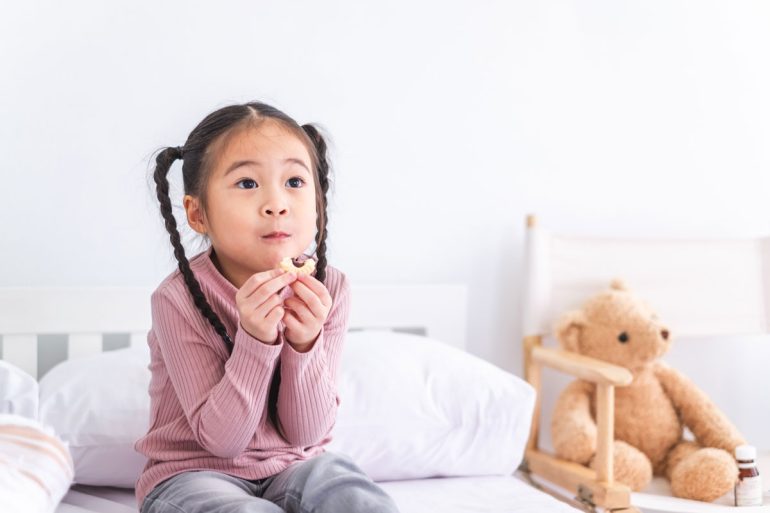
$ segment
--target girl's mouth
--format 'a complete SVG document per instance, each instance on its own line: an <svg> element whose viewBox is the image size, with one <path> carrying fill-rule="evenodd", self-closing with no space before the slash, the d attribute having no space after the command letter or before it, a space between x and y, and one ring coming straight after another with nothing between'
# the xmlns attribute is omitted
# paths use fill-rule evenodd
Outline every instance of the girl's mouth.
<svg viewBox="0 0 770 513"><path fill-rule="evenodd" d="M282 240L290 237L291 235L287 233L283 232L272 232L268 234L267 234L262 237L263 239L274 240Z"/></svg>

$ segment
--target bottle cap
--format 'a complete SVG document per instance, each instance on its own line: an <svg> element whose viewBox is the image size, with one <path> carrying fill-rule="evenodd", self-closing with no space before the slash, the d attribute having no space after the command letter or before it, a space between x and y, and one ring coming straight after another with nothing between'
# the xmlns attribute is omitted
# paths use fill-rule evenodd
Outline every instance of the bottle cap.
<svg viewBox="0 0 770 513"><path fill-rule="evenodd" d="M735 456L737 460L745 461L750 460L756 460L756 447L749 445L740 445L735 448Z"/></svg>

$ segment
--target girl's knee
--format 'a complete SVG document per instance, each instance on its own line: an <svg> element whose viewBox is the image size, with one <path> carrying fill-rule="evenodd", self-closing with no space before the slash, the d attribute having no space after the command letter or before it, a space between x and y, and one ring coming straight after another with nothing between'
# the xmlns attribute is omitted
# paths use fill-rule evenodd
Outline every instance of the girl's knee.
<svg viewBox="0 0 770 513"><path fill-rule="evenodd" d="M349 511L372 513L397 513L396 505L390 497L345 455L326 452L316 457L302 487L302 504L307 511L314 513L327 513Z"/></svg>
<svg viewBox="0 0 770 513"><path fill-rule="evenodd" d="M362 486L349 486L341 489L335 492L336 496L330 501L333 503L331 508L320 508L314 511L314 513L330 513L333 511L352 511L364 513L398 513L398 509L393 499L389 496L378 486L372 482L371 484ZM338 509L343 506L345 509Z"/></svg>

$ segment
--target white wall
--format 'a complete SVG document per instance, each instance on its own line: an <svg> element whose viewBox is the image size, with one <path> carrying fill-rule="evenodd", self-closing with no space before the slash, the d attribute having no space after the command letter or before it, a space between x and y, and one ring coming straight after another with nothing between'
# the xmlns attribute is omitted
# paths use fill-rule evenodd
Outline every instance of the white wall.
<svg viewBox="0 0 770 513"><path fill-rule="evenodd" d="M0 16L0 215L0 286L155 285L176 266L147 177L150 153L163 146L182 144L192 127L210 111L227 103L259 99L280 107L301 122L320 121L332 135L337 182L331 210L330 259L356 282L460 282L470 286L469 350L508 369L518 369L518 294L525 213L538 212L542 222L556 229L596 233L746 235L770 233L770 60L770 4L763 1L647 1L411 2L220 2L208 9L193 2L81 2L14 2Z"/></svg>

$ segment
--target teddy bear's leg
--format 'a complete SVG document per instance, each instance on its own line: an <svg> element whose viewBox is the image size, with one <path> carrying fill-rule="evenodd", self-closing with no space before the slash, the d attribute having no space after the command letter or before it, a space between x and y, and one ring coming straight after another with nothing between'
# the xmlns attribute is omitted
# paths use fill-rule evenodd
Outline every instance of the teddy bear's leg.
<svg viewBox="0 0 770 513"><path fill-rule="evenodd" d="M560 395L555 406L551 424L552 440L557 457L585 465L589 463L596 449L597 428L591 413L591 397L594 393L592 384L582 381L572 381Z"/></svg>
<svg viewBox="0 0 770 513"><path fill-rule="evenodd" d="M673 469L685 458L703 447L701 445L693 441L681 440L669 450L668 454L665 459L661 462L661 467L656 467L655 472L656 475L664 475L670 482L672 478L671 474Z"/></svg>
<svg viewBox="0 0 770 513"><path fill-rule="evenodd" d="M738 471L734 458L725 450L714 448L704 448L692 442L684 441L678 444L671 450L667 459L667 466L665 474L669 477L673 494L678 497L710 502L730 491L737 479Z"/></svg>
<svg viewBox="0 0 770 513"><path fill-rule="evenodd" d="M613 474L614 480L629 486L633 491L639 491L649 484L652 478L652 466L648 457L642 452L635 447L625 442L616 439L613 444L613 464L614 470ZM595 457L591 462L590 466L595 469Z"/></svg>

